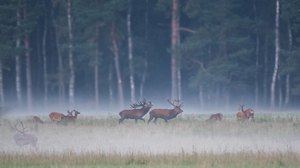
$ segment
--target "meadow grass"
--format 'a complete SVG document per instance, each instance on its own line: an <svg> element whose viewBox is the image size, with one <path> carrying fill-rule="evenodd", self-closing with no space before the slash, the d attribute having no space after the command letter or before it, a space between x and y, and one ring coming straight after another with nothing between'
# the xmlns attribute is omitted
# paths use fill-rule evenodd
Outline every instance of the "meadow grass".
<svg viewBox="0 0 300 168"><path fill-rule="evenodd" d="M196 150L188 151L184 149L175 152L169 151L155 153L135 151L131 152L130 151L120 152L116 151L108 152L104 151L78 152L72 151L54 152L50 152L30 150L30 152L18 151L8 152L0 149L0 168L14 168L18 167L31 168L53 168L60 167L64 168L77 167L89 168L104 167L110 168L121 167L129 168L142 167L167 168L171 167L196 168L206 168L210 167L219 168L250 168L254 167L261 168L272 168L276 167L293 168L299 167L300 163L300 153L292 150L276 150L272 151L258 150L247 150L229 151L225 150L217 152L211 151L200 151ZM117 116L95 117L81 116L75 124L59 125L48 123L39 126L36 134L48 132L53 129L57 129L59 134L63 129L70 132L75 129L92 130L91 134L100 132L107 136L111 134L119 134L133 136L140 134L147 134L147 136L158 135L155 137L164 138L177 136L180 137L190 136L209 137L250 137L255 136L259 138L270 138L283 137L287 136L293 140L298 140L300 133L300 118L298 113L264 113L255 115L255 122L237 122L235 118L234 114L225 114L223 122L205 122L209 115L185 115L172 120L167 124L160 120L157 124L145 124L140 120L137 125L131 120L126 120L123 124L119 125ZM13 125L14 119L0 119L2 133L9 133L8 125ZM33 130L30 126L30 120L25 120L24 124L29 125L29 128ZM114 135L113 138L120 136Z"/></svg>

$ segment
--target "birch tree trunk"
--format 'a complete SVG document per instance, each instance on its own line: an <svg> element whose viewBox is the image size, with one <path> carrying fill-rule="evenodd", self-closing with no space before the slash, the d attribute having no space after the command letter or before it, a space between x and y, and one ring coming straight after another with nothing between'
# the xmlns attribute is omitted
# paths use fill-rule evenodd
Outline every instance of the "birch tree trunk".
<svg viewBox="0 0 300 168"><path fill-rule="evenodd" d="M32 86L31 69L31 58L30 51L29 36L27 31L24 36L24 40L25 54L25 61L26 75L27 99L27 106L29 111L32 110ZM22 1L24 2L23 13L23 18L26 23L27 20L27 14L26 5L26 1Z"/></svg>
<svg viewBox="0 0 300 168"><path fill-rule="evenodd" d="M284 106L287 107L289 103L290 99L290 72L288 71L286 75L286 79L285 84L286 88L285 89L285 95ZM293 42L293 38L292 31L289 19L288 22L288 33L289 49L288 48L290 54L292 52ZM287 64L289 67L289 58L287 58ZM289 55L288 57L290 57Z"/></svg>
<svg viewBox="0 0 300 168"><path fill-rule="evenodd" d="M113 82L112 80L113 76L113 66L111 62L109 66L108 80L108 84L109 98L109 109L111 110L113 106L113 102L114 98L112 97L114 97Z"/></svg>
<svg viewBox="0 0 300 168"><path fill-rule="evenodd" d="M128 42L128 57L129 65L130 87L130 93L131 103L134 103L136 101L135 94L135 89L134 76L133 59L133 51L132 40L131 23L131 11L132 9L131 0L128 0L128 5L127 20L127 24Z"/></svg>
<svg viewBox="0 0 300 168"><path fill-rule="evenodd" d="M119 55L119 49L118 47L116 34L115 29L114 23L112 23L111 27L111 31L110 33L112 45L112 50L114 57L114 62L116 74L117 79L118 93L118 99L119 107L122 108L123 108L124 104L123 85L123 81L122 80L120 68Z"/></svg>
<svg viewBox="0 0 300 168"><path fill-rule="evenodd" d="M270 108L273 109L275 108L275 94L276 82L278 74L279 58L280 51L279 38L279 17L280 5L279 0L276 0L276 11L275 28L275 56L274 69L272 77L271 86L271 94L270 98L271 98L270 104Z"/></svg>
<svg viewBox="0 0 300 168"><path fill-rule="evenodd" d="M2 64L2 60L0 60L0 105L2 108L5 104L4 88L3 79L3 73L2 68L3 68Z"/></svg>
<svg viewBox="0 0 300 168"><path fill-rule="evenodd" d="M178 20L178 0L172 0L172 12L171 29L172 33L171 38L171 98L174 99L179 99L178 94L178 84L177 67L177 57L178 39L178 33L179 35L178 29L179 25Z"/></svg>
<svg viewBox="0 0 300 168"><path fill-rule="evenodd" d="M16 41L16 46L17 54L15 56L15 67L16 75L15 73L16 87L16 94L18 107L22 105L22 96L21 79L21 71L20 56L19 52L21 43L20 34L21 19L20 11L21 5L21 0L19 0L18 3L18 8L16 13L17 17L17 29L18 29L17 33L18 33Z"/></svg>
<svg viewBox="0 0 300 168"><path fill-rule="evenodd" d="M72 26L72 22L71 5L71 0L67 0L67 12L68 30L68 34L69 42L68 49L69 67L69 105L72 106L74 105L74 98L75 76L74 68L73 51L73 39Z"/></svg>
<svg viewBox="0 0 300 168"><path fill-rule="evenodd" d="M145 32L144 39L145 37L145 42L146 46L145 44L144 57L144 68L141 79L140 88L140 99L143 99L144 97L144 86L146 81L148 65L148 46L149 48L148 43L148 30L149 18L149 14L148 10L149 0L146 0L146 5L145 16L144 20L145 18Z"/></svg>

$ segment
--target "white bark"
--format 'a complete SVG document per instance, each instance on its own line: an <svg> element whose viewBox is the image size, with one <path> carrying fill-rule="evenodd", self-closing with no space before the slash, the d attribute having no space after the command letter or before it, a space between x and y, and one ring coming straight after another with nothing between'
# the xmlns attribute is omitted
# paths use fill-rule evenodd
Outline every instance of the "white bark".
<svg viewBox="0 0 300 168"><path fill-rule="evenodd" d="M69 60L69 72L70 70L69 79L69 105L72 106L74 105L74 98L75 76L74 68L73 51L73 39L72 26L72 22L71 5L71 0L67 0L67 14L68 28L68 32L69 44L68 48L69 52L68 54Z"/></svg>
<svg viewBox="0 0 300 168"><path fill-rule="evenodd" d="M21 71L20 56L19 52L21 40L20 41L20 37L18 34L16 41L16 47L17 53L15 57L15 67L16 73L15 77L16 83L16 90L17 104L20 106L22 104L22 100L21 81ZM17 15L17 28L19 29L21 25L20 7L20 2L22 1L18 0L19 4L16 15ZM18 32L19 34L19 31Z"/></svg>
<svg viewBox="0 0 300 168"><path fill-rule="evenodd" d="M48 98L48 87L47 70L47 63L46 46L47 30L47 19L45 19L43 36L42 43L42 49L43 65L43 71L44 87L44 105L47 106Z"/></svg>
<svg viewBox="0 0 300 168"><path fill-rule="evenodd" d="M178 20L178 0L172 0L172 11L171 30L172 31L171 38L171 97L174 101L174 99L179 99L178 94L178 88L177 67L177 57L178 39L179 39L178 36L179 32L178 31Z"/></svg>
<svg viewBox="0 0 300 168"><path fill-rule="evenodd" d="M272 77L271 86L271 97L270 106L273 110L275 106L275 92L276 82L278 74L279 58L280 51L279 38L279 17L280 5L279 0L276 0L276 11L275 28L275 56L274 69Z"/></svg>
<svg viewBox="0 0 300 168"><path fill-rule="evenodd" d="M134 73L133 62L133 51L132 40L131 23L131 0L128 0L128 6L129 4L127 15L127 24L128 42L128 53L129 67L130 85L130 89L131 103L132 103L136 102L135 93Z"/></svg>

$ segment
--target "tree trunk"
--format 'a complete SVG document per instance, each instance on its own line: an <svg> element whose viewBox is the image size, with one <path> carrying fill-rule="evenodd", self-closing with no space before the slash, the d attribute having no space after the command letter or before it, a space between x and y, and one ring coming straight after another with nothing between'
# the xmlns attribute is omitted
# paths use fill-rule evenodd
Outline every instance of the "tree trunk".
<svg viewBox="0 0 300 168"><path fill-rule="evenodd" d="M269 39L268 35L265 35L265 40L264 57L264 65L263 82L263 101L265 106L267 106L268 102L268 73L269 69L268 54L269 54L268 47L269 42L268 37Z"/></svg>
<svg viewBox="0 0 300 168"><path fill-rule="evenodd" d="M2 108L5 104L4 90L3 77L3 73L2 68L3 68L2 64L2 60L0 60L0 105Z"/></svg>
<svg viewBox="0 0 300 168"><path fill-rule="evenodd" d="M287 107L289 103L290 99L290 72L288 71L286 75L285 88L285 95L284 106ZM289 54L287 60L287 64L289 67L289 61L290 53L292 52L293 42L293 36L291 27L290 22L288 19L288 35L289 47L288 51L289 49Z"/></svg>
<svg viewBox="0 0 300 168"><path fill-rule="evenodd" d="M21 72L20 55L19 53L21 42L19 29L17 33L18 33L16 41L16 47L17 53L15 57L15 67L16 73L15 77L16 83L16 93L18 107L22 105L22 96L21 79ZM21 6L20 2L22 2L19 0L18 3L18 7L16 15L17 15L17 28L20 29L21 23L21 19L20 10Z"/></svg>
<svg viewBox="0 0 300 168"><path fill-rule="evenodd" d="M26 71L26 75L27 99L27 106L29 111L32 110L32 86L31 69L31 58L30 51L29 36L27 31L24 36L24 40L25 54L25 61ZM24 20L26 23L27 19L26 2L25 0L24 2L23 13Z"/></svg>
<svg viewBox="0 0 300 168"><path fill-rule="evenodd" d="M148 65L148 46L149 48L148 43L148 31L149 15L148 8L149 0L146 0L146 4L145 17L145 34L144 39L145 37L145 42L146 46L145 44L144 57L144 68L141 79L140 88L140 99L143 99L144 97L144 86L146 81Z"/></svg>
<svg viewBox="0 0 300 168"><path fill-rule="evenodd" d="M178 94L178 89L177 66L177 57L178 51L177 53L178 45L178 33L179 35L178 29L179 25L178 20L179 22L178 15L178 0L172 0L172 12L171 29L172 33L171 38L171 98L174 99L179 99Z"/></svg>
<svg viewBox="0 0 300 168"><path fill-rule="evenodd" d="M276 0L276 11L275 28L275 56L274 69L272 77L271 86L271 94L270 98L271 98L270 104L270 108L273 109L275 108L275 94L276 82L278 74L279 58L280 51L279 38L279 17L280 5L279 0Z"/></svg>
<svg viewBox="0 0 300 168"><path fill-rule="evenodd" d="M72 26L72 22L71 5L71 0L67 0L67 12L68 30L68 34L69 42L68 49L69 67L69 105L72 106L74 105L74 96L75 90L74 92L75 82L75 75L74 68L73 51L73 39Z"/></svg>
<svg viewBox="0 0 300 168"><path fill-rule="evenodd" d="M114 98L113 99L114 93L113 88L113 84L112 80L113 76L113 66L111 62L109 66L108 80L108 84L109 98L109 110L110 108L109 112L111 110L113 106L113 102Z"/></svg>
<svg viewBox="0 0 300 168"><path fill-rule="evenodd" d="M44 85L44 103L45 107L47 107L48 97L48 87L47 70L47 63L46 46L47 30L47 25L48 27L47 20L47 14L45 17L44 29L42 43L42 49L43 65L43 75L44 83L43 81ZM47 13L46 10L45 13Z"/></svg>
<svg viewBox="0 0 300 168"><path fill-rule="evenodd" d="M199 86L199 91L198 89L199 93L198 92L199 100L199 105L200 109L204 109L204 98L203 94L204 96L203 91L203 87L200 83Z"/></svg>
<svg viewBox="0 0 300 168"><path fill-rule="evenodd" d="M255 52L256 54L255 72L255 105L257 108L258 104L259 100L258 101L259 97L259 78L258 80L259 76L258 77L259 73L259 51L260 41L259 36L257 33L256 44L256 48L255 50L257 51Z"/></svg>
<svg viewBox="0 0 300 168"><path fill-rule="evenodd" d="M135 89L134 76L133 59L133 51L132 40L131 23L131 12L132 8L131 4L131 0L128 0L128 5L127 20L127 24L128 42L128 55L129 65L130 87L130 95L131 103L134 103L136 101L135 98Z"/></svg>
<svg viewBox="0 0 300 168"><path fill-rule="evenodd" d="M121 75L120 67L119 56L119 49L118 47L116 34L115 29L114 23L112 23L111 27L111 31L110 33L112 45L112 50L114 57L114 62L116 74L117 79L118 93L118 103L120 108L123 108L124 104L123 87L123 83Z"/></svg>
<svg viewBox="0 0 300 168"><path fill-rule="evenodd" d="M99 38L99 27L97 24L96 28L95 39L96 48L95 53L96 51L95 56L94 73L94 81L95 97L95 106L97 110L99 106L99 48L98 44Z"/></svg>

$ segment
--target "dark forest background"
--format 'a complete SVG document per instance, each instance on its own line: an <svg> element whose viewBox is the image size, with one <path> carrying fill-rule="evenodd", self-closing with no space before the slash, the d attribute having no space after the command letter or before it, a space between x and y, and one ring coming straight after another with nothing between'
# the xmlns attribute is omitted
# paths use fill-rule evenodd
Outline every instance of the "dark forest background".
<svg viewBox="0 0 300 168"><path fill-rule="evenodd" d="M300 94L300 1L296 0L281 1L277 0L0 0L0 102L2 107L25 107L30 110L36 107L50 106L54 109L60 107L74 107L83 104L97 110L105 108L121 109L136 101L143 99L152 100L154 104L167 104L167 99L178 99L184 102L185 106L194 106L200 109L237 107L241 104L257 108L278 109L299 108Z"/></svg>

